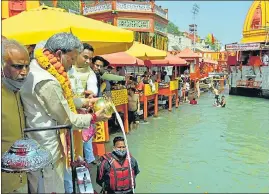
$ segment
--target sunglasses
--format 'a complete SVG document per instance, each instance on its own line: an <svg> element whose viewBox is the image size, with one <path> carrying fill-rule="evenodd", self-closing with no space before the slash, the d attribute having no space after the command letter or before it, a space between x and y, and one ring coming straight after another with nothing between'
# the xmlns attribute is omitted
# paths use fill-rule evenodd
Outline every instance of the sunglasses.
<svg viewBox="0 0 269 194"><path fill-rule="evenodd" d="M17 64L12 64L11 66L16 69L18 70L22 70L25 66L25 69L28 69L29 68L29 64L25 65Z"/></svg>

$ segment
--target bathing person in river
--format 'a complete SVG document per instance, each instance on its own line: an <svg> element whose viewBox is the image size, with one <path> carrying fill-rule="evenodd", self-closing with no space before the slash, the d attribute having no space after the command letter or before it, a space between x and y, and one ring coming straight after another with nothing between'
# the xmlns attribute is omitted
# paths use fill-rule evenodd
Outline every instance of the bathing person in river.
<svg viewBox="0 0 269 194"><path fill-rule="evenodd" d="M198 103L196 99L194 97L190 102L191 105L197 105Z"/></svg>
<svg viewBox="0 0 269 194"><path fill-rule="evenodd" d="M139 172L138 164L135 158L130 155L132 172L132 178L131 173L125 142L123 137L115 137L113 141L114 148L112 152L106 154L100 158L100 161L97 167L97 172L96 183L102 187L104 192L102 193L113 194L119 193L124 194L133 194L132 185L132 179L135 188L135 179L137 175L140 171Z"/></svg>
<svg viewBox="0 0 269 194"><path fill-rule="evenodd" d="M220 106L224 108L226 105L226 103L225 96L222 96L221 99Z"/></svg>
<svg viewBox="0 0 269 194"><path fill-rule="evenodd" d="M138 113L140 112L140 108L139 95L135 94L136 89L134 88L129 88L128 91L128 117L130 128L130 130L136 129L138 127L139 119Z"/></svg>
<svg viewBox="0 0 269 194"><path fill-rule="evenodd" d="M215 100L216 98L215 104L218 106L220 102L219 99L219 93L218 89L217 89L213 87L213 92L215 95Z"/></svg>

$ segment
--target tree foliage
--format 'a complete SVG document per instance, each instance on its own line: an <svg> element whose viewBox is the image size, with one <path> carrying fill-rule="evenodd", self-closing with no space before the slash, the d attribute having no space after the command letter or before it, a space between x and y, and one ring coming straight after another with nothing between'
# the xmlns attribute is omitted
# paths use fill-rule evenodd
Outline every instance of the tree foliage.
<svg viewBox="0 0 269 194"><path fill-rule="evenodd" d="M219 40L217 40L214 36L215 41L214 39L214 43L212 43L212 37L209 35L205 37L205 44L209 45L210 49L211 49L215 51L219 51L221 49L221 45Z"/></svg>
<svg viewBox="0 0 269 194"><path fill-rule="evenodd" d="M75 11L78 12L80 11L80 1L76 0L58 0L57 3L57 7L60 8L65 9L67 11L70 9ZM53 5L52 0L40 0L40 3L43 4L44 4L48 6L53 7Z"/></svg>
<svg viewBox="0 0 269 194"><path fill-rule="evenodd" d="M169 21L167 28L167 32L174 35L181 36L183 35L183 32L180 31L178 27L179 26L177 26L172 22Z"/></svg>
<svg viewBox="0 0 269 194"><path fill-rule="evenodd" d="M80 12L80 1L76 0L63 1L63 0L60 1L58 0L58 5L56 6L64 9L68 11L70 9L77 12Z"/></svg>

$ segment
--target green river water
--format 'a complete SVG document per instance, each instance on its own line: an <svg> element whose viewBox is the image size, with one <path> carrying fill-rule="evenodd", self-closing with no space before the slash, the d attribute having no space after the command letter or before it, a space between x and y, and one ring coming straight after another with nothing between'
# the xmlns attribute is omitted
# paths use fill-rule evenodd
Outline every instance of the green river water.
<svg viewBox="0 0 269 194"><path fill-rule="evenodd" d="M141 123L138 129L131 132L127 137L130 150L133 156L138 160L140 172L136 179L137 184L136 193L168 193L189 192L193 193L234 192L257 193L269 191L269 101L265 99L236 96L226 96L227 104L226 108L216 108L212 106L214 96L211 94L203 94L198 101L199 105L195 106L184 104L170 112L166 110L159 112L159 118L148 118L148 123ZM119 133L110 136L111 142L107 145L111 148L114 135L122 135Z"/></svg>

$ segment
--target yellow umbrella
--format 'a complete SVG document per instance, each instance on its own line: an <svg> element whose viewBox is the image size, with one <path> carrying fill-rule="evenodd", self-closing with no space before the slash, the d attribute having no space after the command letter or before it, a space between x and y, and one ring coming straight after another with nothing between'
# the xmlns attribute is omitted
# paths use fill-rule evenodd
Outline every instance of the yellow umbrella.
<svg viewBox="0 0 269 194"><path fill-rule="evenodd" d="M44 6L27 11L25 11L17 15L2 21L2 35L8 38L14 39L26 45L36 44L42 40L46 40L53 35L60 32L71 32L81 40L81 41L90 43L95 49L97 54L105 54L124 51L132 46L134 37L132 31L126 30L98 21L82 16L69 13L62 9Z"/></svg>
<svg viewBox="0 0 269 194"><path fill-rule="evenodd" d="M128 50L125 52L128 54L143 60L150 60L159 59L163 59L167 56L167 52L162 50L157 49L146 45L138 42L134 42L133 46Z"/></svg>

